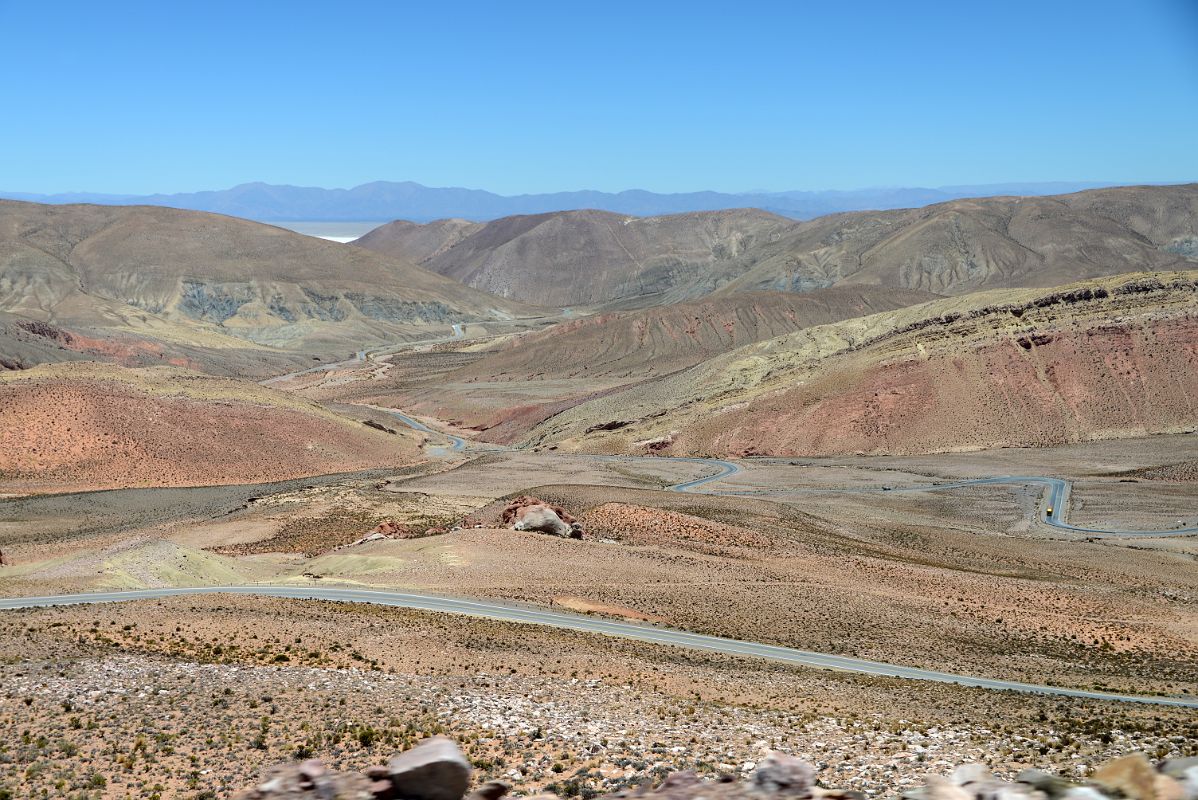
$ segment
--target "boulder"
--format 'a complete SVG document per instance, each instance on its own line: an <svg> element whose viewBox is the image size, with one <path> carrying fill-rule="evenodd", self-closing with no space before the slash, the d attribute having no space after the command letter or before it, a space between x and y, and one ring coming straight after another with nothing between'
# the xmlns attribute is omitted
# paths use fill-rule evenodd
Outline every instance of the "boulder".
<svg viewBox="0 0 1198 800"><path fill-rule="evenodd" d="M1093 781L1105 788L1117 790L1130 800L1156 800L1156 772L1152 765L1142 753L1136 753L1113 760L1098 769L1092 775Z"/></svg>
<svg viewBox="0 0 1198 800"><path fill-rule="evenodd" d="M368 779L361 775L350 773L333 773L326 770L321 762L313 759L300 764L277 766L268 771L257 786L235 795L236 800L303 800L321 798L341 798L345 800L374 800L378 796L371 792Z"/></svg>
<svg viewBox="0 0 1198 800"><path fill-rule="evenodd" d="M927 778L926 790L919 794L927 800L972 800L972 795L953 781L940 776L932 775Z"/></svg>
<svg viewBox="0 0 1198 800"><path fill-rule="evenodd" d="M470 762L454 742L448 738L439 736L425 740L412 749L396 755L388 762L393 795L398 800L461 800L468 789L471 770Z"/></svg>
<svg viewBox="0 0 1198 800"><path fill-rule="evenodd" d="M1045 794L1049 798L1061 797L1071 788L1071 784L1061 776L1039 769L1025 769L1015 776L1015 780Z"/></svg>
<svg viewBox="0 0 1198 800"><path fill-rule="evenodd" d="M516 530L541 532L557 536L573 538L582 538L582 529L575 517L559 506L549 504L537 498L528 496L520 496L513 499L505 508L500 517L501 523Z"/></svg>
<svg viewBox="0 0 1198 800"><path fill-rule="evenodd" d="M501 781L496 781L492 780L482 784L473 791L467 796L466 800L498 800L508 793L511 787L507 784Z"/></svg>
<svg viewBox="0 0 1198 800"><path fill-rule="evenodd" d="M514 530L527 531L535 531L568 538L572 529L550 508L546 506L528 506L520 509L518 517L512 526Z"/></svg>
<svg viewBox="0 0 1198 800"><path fill-rule="evenodd" d="M810 764L794 757L782 753L774 752L767 756L757 767L752 777L753 784L760 789L796 798L812 798L815 784L815 770Z"/></svg>

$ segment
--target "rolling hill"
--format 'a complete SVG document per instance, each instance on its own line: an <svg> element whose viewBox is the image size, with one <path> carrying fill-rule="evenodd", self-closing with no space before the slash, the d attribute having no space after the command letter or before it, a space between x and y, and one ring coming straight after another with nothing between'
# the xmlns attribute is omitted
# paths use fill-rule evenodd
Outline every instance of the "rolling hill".
<svg viewBox="0 0 1198 800"><path fill-rule="evenodd" d="M94 363L44 365L18 372L0 372L0 492L63 491L125 487L205 485L252 483L415 462L420 456L418 436L410 432L386 433L333 413L313 402L243 381L214 377L169 367L134 369Z"/></svg>
<svg viewBox="0 0 1198 800"><path fill-rule="evenodd" d="M767 244L794 224L789 220L754 208L639 218L592 210L509 217L482 224L452 225L444 221L421 226L403 222L389 224L355 241L356 245L415 262L431 270L500 296L551 306L650 305L684 301L708 292L697 290L724 275L738 274L745 269L737 264L746 254Z"/></svg>
<svg viewBox="0 0 1198 800"><path fill-rule="evenodd" d="M1055 288L987 291L807 329L737 349L674 375L581 403L541 423L531 432L531 442L604 452L659 450L674 454L771 455L890 454L921 453L1008 446L1036 446L1198 429L1198 271L1108 277Z"/></svg>
<svg viewBox="0 0 1198 800"><path fill-rule="evenodd" d="M452 220L429 224L391 223L358 240L359 245L410 260L475 287L508 297L555 306L639 307L749 291L801 291L850 284L885 286L954 295L990 288L1047 287L1093 277L1143 270L1186 269L1198 260L1198 184L1101 189L1047 197L997 197L951 201L915 209L845 213L799 223L753 209L638 218L588 211L506 218L481 225Z"/></svg>
<svg viewBox="0 0 1198 800"><path fill-rule="evenodd" d="M58 206L0 201L0 310L22 319L70 329L82 336L132 335L167 349L200 348L216 361L241 361L228 354L241 350L267 358L272 350L344 354L372 341L403 339L428 328L447 330L451 323L504 319L527 312L524 306L486 294L397 259L301 235L267 225L211 214L154 207Z"/></svg>
<svg viewBox="0 0 1198 800"><path fill-rule="evenodd" d="M1048 197L999 197L954 201L918 209L836 215L798 224L786 235L754 252L754 265L721 289L721 293L767 289L797 291L847 283L892 286L956 295L989 288L1049 287L1087 278L1144 270L1187 269L1198 259L1198 184L1163 187L1121 187Z"/></svg>
<svg viewBox="0 0 1198 800"><path fill-rule="evenodd" d="M563 322L546 330L526 333L452 376L493 381L517 379L637 379L664 375L693 365L736 348L805 328L918 304L938 297L927 292L859 287L822 289L806 293L772 292L749 293L626 312L608 312Z"/></svg>

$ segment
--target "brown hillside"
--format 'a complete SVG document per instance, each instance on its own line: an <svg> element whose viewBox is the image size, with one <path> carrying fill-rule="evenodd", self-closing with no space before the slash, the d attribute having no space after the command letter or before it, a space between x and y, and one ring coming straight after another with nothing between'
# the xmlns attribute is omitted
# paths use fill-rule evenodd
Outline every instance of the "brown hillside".
<svg viewBox="0 0 1198 800"><path fill-rule="evenodd" d="M1093 277L1147 270L1188 269L1198 256L1198 183L1183 186L1125 187L1046 197L999 197L953 201L917 209L839 214L798 224L785 236L756 252L756 264L723 288L722 293L767 289L798 291L844 283L894 286L955 295L989 288L1048 287Z"/></svg>
<svg viewBox="0 0 1198 800"><path fill-rule="evenodd" d="M62 206L0 201L0 311L68 328L135 332L163 341L220 348L261 346L343 352L360 343L409 337L413 329L522 314L521 306L470 288L400 260L249 221L207 213L152 207Z"/></svg>
<svg viewBox="0 0 1198 800"><path fill-rule="evenodd" d="M489 380L620 377L637 378L664 375L750 343L765 340L804 328L927 302L937 296L918 291L853 287L818 290L808 293L758 292L634 311L604 313L560 323L546 331L526 334L456 375Z"/></svg>
<svg viewBox="0 0 1198 800"><path fill-rule="evenodd" d="M1007 446L1039 446L1089 440L1192 430L1198 427L1198 272L1124 275L1047 290L994 291L939 301L801 331L739 349L671 377L580 405L543 423L532 432L537 441L563 441L574 447L610 450L635 449L636 441L667 440L673 453L820 455L854 453L901 454ZM620 427L610 433L601 430L615 421Z"/></svg>
<svg viewBox="0 0 1198 800"><path fill-rule="evenodd" d="M478 226L454 244L447 243L466 229L447 229L443 223L430 223L444 238L434 247L427 242L437 239L425 227L404 223L358 240L355 244L398 256L411 257L432 250L436 253L417 263L474 287L515 300L557 307L598 305L611 302L644 304L673 302L706 293L694 288L709 283L709 276L737 270L719 265L734 261L794 225L791 220L752 208L641 218L590 210L507 217Z"/></svg>
<svg viewBox="0 0 1198 800"><path fill-rule="evenodd" d="M0 373L0 486L2 491L58 491L141 486L174 486L252 483L406 463L419 459L419 445L410 433L388 434L329 412L315 403L246 382L212 377L171 368L129 369L91 363L44 365L20 372Z"/></svg>
<svg viewBox="0 0 1198 800"><path fill-rule="evenodd" d="M460 219L445 219L422 224L401 220L390 222L372 230L363 236L353 241L355 245L415 264L420 264L444 252L483 227L484 223L471 222Z"/></svg>
<svg viewBox="0 0 1198 800"><path fill-rule="evenodd" d="M481 225L444 221L424 226L395 222L358 241L362 246L414 260L437 272L506 297L553 306L603 306L632 308L749 291L805 291L844 284L883 285L954 295L990 288L1049 287L1083 279L1146 270L1186 269L1198 260L1198 184L1174 186L1122 187L1046 197L996 197L953 201L916 209L836 214L801 223L753 210L695 213L637 219L593 210L506 218Z"/></svg>

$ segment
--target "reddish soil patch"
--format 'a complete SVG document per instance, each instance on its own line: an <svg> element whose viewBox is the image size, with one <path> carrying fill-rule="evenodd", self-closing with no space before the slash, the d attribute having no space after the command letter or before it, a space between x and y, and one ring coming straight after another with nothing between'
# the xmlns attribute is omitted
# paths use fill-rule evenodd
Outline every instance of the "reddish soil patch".
<svg viewBox="0 0 1198 800"><path fill-rule="evenodd" d="M0 382L0 472L10 487L66 489L253 483L411 462L418 453L408 441L379 432L312 406L310 410L279 395L280 405L263 403L274 395L249 384L242 398L237 396L238 383L218 381L208 396L193 397L166 392L160 383L144 389L135 382L49 375L39 378ZM187 380L199 383L209 379L190 376Z"/></svg>

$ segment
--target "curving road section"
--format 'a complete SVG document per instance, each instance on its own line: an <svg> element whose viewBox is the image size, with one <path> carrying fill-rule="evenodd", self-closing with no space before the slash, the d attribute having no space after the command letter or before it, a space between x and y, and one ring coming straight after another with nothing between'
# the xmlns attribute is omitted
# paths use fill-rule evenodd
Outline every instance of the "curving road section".
<svg viewBox="0 0 1198 800"><path fill-rule="evenodd" d="M704 485L724 479L742 471L740 466L730 461L709 458L691 457L665 457L669 460L677 462L690 462L715 467L717 472L697 479L667 487L670 491L681 492L688 492Z"/></svg>
<svg viewBox="0 0 1198 800"><path fill-rule="evenodd" d="M437 445L431 446L430 450L436 455L443 455L447 452L463 452L466 447L466 441L460 437L433 429L413 418L395 409L376 407L371 407L393 416L400 422L414 430L436 436L445 437L448 441L448 445L444 446Z"/></svg>
<svg viewBox="0 0 1198 800"><path fill-rule="evenodd" d="M998 476L932 484L895 487L799 488L789 489L706 491L706 493L728 496L765 496L834 493L923 492L958 489L984 485L1013 485L1017 486L1038 485L1044 487L1046 500L1039 512L1040 522L1058 529L1101 536L1133 538L1183 536L1198 534L1198 527L1192 527L1158 530L1113 530L1071 525L1063 520L1070 490L1069 483L1062 479L1043 476ZM722 459L684 459L709 463L721 469L719 473L701 479L668 487L671 491L691 491L697 486L721 479L730 474L724 468L735 465Z"/></svg>
<svg viewBox="0 0 1198 800"><path fill-rule="evenodd" d="M736 656L756 657L792 665L870 675L945 683L969 687L1081 699L1136 703L1198 709L1198 698L1130 695L1066 688L968 676L693 633L685 631L506 604L442 596L329 587L257 586L227 586L221 587L166 588L0 599L0 610L117 602L205 594L234 594L361 603L463 615L584 632Z"/></svg>
<svg viewBox="0 0 1198 800"><path fill-rule="evenodd" d="M1113 530L1071 525L1064 520L1070 489L1069 483L1062 479L1044 476L998 476L931 484L895 487L800 488L756 490L724 490L704 489L702 493L726 496L772 496L798 494L896 492L922 492L959 489L982 485L1044 486L1047 502L1041 505L1039 521L1051 527L1072 532L1111 537L1138 538L1157 538L1198 534L1198 527L1192 527L1158 530ZM716 472L693 480L668 486L667 490L677 492L693 492L707 485L743 472L742 466L728 460L704 457L680 457L663 456L635 457L595 455L598 460L632 460L640 458L692 463L712 467ZM446 437L450 442L449 451L456 453L464 452L469 445L461 438L431 428L394 409L381 409L415 430ZM445 455L446 447L433 447L434 455ZM489 450L514 449L490 445Z"/></svg>

